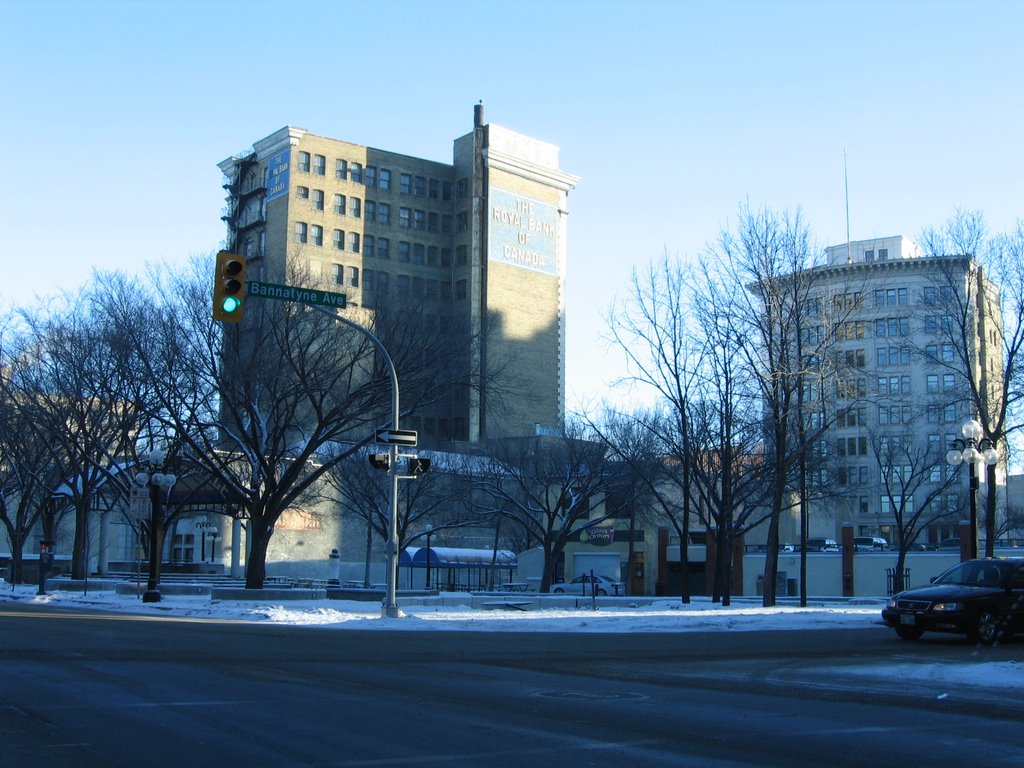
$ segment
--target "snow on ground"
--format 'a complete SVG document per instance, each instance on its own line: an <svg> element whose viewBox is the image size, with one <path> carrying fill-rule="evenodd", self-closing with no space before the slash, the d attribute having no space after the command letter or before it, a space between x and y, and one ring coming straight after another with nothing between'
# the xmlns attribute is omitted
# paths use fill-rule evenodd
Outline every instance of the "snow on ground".
<svg viewBox="0 0 1024 768"><path fill-rule="evenodd" d="M378 602L323 600L275 602L213 600L204 596L166 596L158 603L142 603L138 595L122 595L107 591L54 591L39 597L35 587L3 585L0 580L0 601L17 601L31 604L207 619L315 626L330 630L351 629L389 631L427 630L453 632L480 631L632 633L658 632L853 629L879 625L884 600L810 600L807 608L789 605L765 608L751 598L734 598L729 607L699 597L684 606L678 599L660 599L648 604L631 603L628 599L610 600L598 608L507 610L481 610L462 605L417 604L415 598L399 599L403 618L382 618ZM952 687L1024 689L1024 643L1015 644L1017 660L988 662L966 646L962 661L925 660L926 652L914 654L915 645L907 643L907 662L843 667L843 674L946 684Z"/></svg>

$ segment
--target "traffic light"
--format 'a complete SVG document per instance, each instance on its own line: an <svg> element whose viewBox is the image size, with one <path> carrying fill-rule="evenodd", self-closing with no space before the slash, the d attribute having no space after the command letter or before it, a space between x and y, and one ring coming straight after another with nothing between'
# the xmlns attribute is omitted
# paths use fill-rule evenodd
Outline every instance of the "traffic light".
<svg viewBox="0 0 1024 768"><path fill-rule="evenodd" d="M246 257L225 251L217 253L213 299L213 319L224 322L239 323L243 318L246 293Z"/></svg>
<svg viewBox="0 0 1024 768"><path fill-rule="evenodd" d="M408 465L407 470L409 475L416 476L426 473L429 469L430 465L430 459L419 457L410 457L408 460Z"/></svg>
<svg viewBox="0 0 1024 768"><path fill-rule="evenodd" d="M391 463L391 458L389 453L373 453L368 455L369 462L373 468L380 470L389 470Z"/></svg>

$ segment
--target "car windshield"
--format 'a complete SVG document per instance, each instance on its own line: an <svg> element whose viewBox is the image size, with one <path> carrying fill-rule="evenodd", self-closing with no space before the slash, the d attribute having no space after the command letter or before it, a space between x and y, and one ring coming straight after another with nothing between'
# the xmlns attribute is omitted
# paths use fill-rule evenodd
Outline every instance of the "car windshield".
<svg viewBox="0 0 1024 768"><path fill-rule="evenodd" d="M999 587L1003 584L1004 576L1007 572L1004 564L988 561L968 561L952 568L936 579L935 584L954 584L970 586L993 587Z"/></svg>

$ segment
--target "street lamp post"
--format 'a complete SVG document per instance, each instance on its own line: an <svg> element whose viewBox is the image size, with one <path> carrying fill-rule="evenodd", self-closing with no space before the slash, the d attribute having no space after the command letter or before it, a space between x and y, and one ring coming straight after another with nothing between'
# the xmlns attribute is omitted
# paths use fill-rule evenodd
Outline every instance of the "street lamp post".
<svg viewBox="0 0 1024 768"><path fill-rule="evenodd" d="M426 526L426 561L425 584L426 589L430 589L431 547L432 525L428 524Z"/></svg>
<svg viewBox="0 0 1024 768"><path fill-rule="evenodd" d="M138 486L148 488L151 506L150 531L150 558L147 588L142 597L142 602L160 602L159 579L162 537L161 532L163 520L162 495L168 493L177 480L175 474L163 473L164 453L160 448L154 448L143 466L149 471L139 472L134 479Z"/></svg>
<svg viewBox="0 0 1024 768"><path fill-rule="evenodd" d="M983 437L983 426L977 421L972 419L965 422L961 428L962 439L956 439L946 455L946 461L954 467L962 462L969 464L969 502L970 516L969 520L970 534L967 551L968 559L978 558L978 513L977 509L978 473L978 465L992 465L998 462L999 455L992 441Z"/></svg>

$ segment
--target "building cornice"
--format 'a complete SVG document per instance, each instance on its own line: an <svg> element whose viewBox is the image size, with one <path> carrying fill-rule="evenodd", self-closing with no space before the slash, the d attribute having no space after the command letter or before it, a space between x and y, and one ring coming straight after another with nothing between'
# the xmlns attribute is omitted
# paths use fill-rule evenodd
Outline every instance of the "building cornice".
<svg viewBox="0 0 1024 768"><path fill-rule="evenodd" d="M561 171L526 161L521 158L486 147L482 152L483 159L486 167L494 169L532 181L556 188L563 192L567 192L574 188L581 178Z"/></svg>

